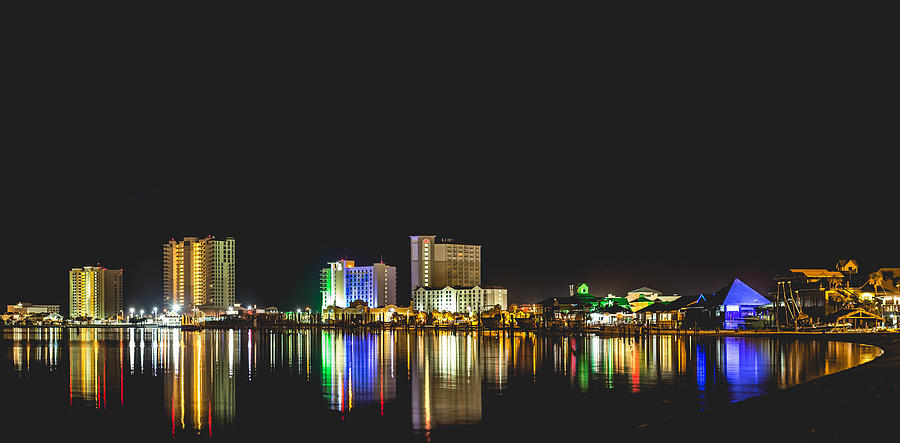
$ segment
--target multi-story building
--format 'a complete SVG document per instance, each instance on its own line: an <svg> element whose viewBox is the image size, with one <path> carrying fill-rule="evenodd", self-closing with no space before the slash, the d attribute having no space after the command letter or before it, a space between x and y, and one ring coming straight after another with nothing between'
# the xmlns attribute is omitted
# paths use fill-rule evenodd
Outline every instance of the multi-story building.
<svg viewBox="0 0 900 443"><path fill-rule="evenodd" d="M168 307L175 305L180 307L195 306L203 306L223 308L233 306L235 298L235 239L231 237L220 239L210 236L205 238L187 237L182 241L171 240L163 245L163 282L164 304Z"/></svg>
<svg viewBox="0 0 900 443"><path fill-rule="evenodd" d="M329 267L323 268L320 272L320 291L322 295L322 308L324 313L325 308L329 306L348 307L344 285L344 270L355 266L354 260L340 260L328 263Z"/></svg>
<svg viewBox="0 0 900 443"><path fill-rule="evenodd" d="M383 263L376 263L371 266L356 267L354 260L341 260L328 263L329 267L322 269L320 273L320 287L322 295L322 305L323 309L329 306L348 307L350 302L361 300L371 307L385 306L389 304L396 304L396 268Z"/></svg>
<svg viewBox="0 0 900 443"><path fill-rule="evenodd" d="M25 315L38 314L60 313L60 305L36 305L25 302L18 302L17 304L11 305L7 305L7 309L6 312L13 314Z"/></svg>
<svg viewBox="0 0 900 443"><path fill-rule="evenodd" d="M475 286L481 284L481 246L450 243L437 243L434 235L410 236L411 258L411 289L414 290L418 287L433 288L443 288L447 286Z"/></svg>
<svg viewBox="0 0 900 443"><path fill-rule="evenodd" d="M418 287L413 292L411 305L414 309L425 312L436 311L445 311L457 313L462 313L466 312L475 313L488 310L499 304L502 310L507 310L507 289L497 286L481 286L477 285L468 287L458 286L449 286L439 289Z"/></svg>
<svg viewBox="0 0 900 443"><path fill-rule="evenodd" d="M70 318L83 317L106 319L123 314L124 304L123 269L108 269L101 267L86 266L82 268L74 268L69 271L69 314Z"/></svg>

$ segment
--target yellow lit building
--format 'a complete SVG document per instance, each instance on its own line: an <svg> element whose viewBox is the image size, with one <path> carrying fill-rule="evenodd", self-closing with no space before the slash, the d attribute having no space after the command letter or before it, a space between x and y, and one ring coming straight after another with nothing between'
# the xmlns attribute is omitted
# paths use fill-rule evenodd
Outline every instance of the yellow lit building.
<svg viewBox="0 0 900 443"><path fill-rule="evenodd" d="M443 288L447 286L477 286L482 284L481 275L481 246L449 243L436 243L436 236L431 235L410 236L411 258L411 288L413 292L417 287L432 288Z"/></svg>
<svg viewBox="0 0 900 443"><path fill-rule="evenodd" d="M124 305L123 294L124 290L123 277L123 270L108 269L101 267L86 266L82 268L74 268L69 271L69 314L70 318L85 317L100 319L106 319L123 314Z"/></svg>
<svg viewBox="0 0 900 443"><path fill-rule="evenodd" d="M235 295L235 240L231 236L221 240L210 236L205 238L187 237L182 241L171 240L163 245L163 280L164 302L167 307L177 305L182 308L202 305L218 307L228 307L234 305Z"/></svg>

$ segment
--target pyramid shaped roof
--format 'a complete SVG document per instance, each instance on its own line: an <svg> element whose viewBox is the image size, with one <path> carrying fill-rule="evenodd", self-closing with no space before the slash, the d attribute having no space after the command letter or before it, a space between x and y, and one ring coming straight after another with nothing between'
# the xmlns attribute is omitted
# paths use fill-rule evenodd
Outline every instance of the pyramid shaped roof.
<svg viewBox="0 0 900 443"><path fill-rule="evenodd" d="M724 286L724 287L707 298L708 304L713 305L733 305L756 306L764 305L770 303L768 299L755 290L736 278L732 282Z"/></svg>

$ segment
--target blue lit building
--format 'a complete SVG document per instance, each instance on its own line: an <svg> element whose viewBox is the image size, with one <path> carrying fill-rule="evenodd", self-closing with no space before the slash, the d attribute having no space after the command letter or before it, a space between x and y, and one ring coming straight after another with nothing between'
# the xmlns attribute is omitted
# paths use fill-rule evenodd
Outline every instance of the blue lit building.
<svg viewBox="0 0 900 443"><path fill-rule="evenodd" d="M691 326L695 325L701 328L744 329L748 327L751 320L757 318L756 308L771 303L768 299L752 288L736 278L734 280L712 294L702 294L693 302L684 307L685 314L685 322Z"/></svg>
<svg viewBox="0 0 900 443"><path fill-rule="evenodd" d="M351 302L358 300L364 301L369 307L378 307L396 303L396 268L383 263L376 263L370 266L355 266L355 262L351 260L340 260L342 261L329 263L329 268L324 268L321 273L322 306L323 310L328 306L348 307Z"/></svg>

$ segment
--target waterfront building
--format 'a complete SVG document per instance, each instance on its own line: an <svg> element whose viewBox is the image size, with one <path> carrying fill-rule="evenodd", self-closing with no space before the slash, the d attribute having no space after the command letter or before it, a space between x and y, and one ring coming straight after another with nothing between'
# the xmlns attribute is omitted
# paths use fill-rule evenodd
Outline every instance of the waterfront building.
<svg viewBox="0 0 900 443"><path fill-rule="evenodd" d="M642 297L648 300L653 301L671 302L679 298L679 294L665 295L660 291L646 287L642 287L628 292L625 298L630 302Z"/></svg>
<svg viewBox="0 0 900 443"><path fill-rule="evenodd" d="M340 260L335 262L329 262L327 268L323 268L320 272L320 286L323 312L329 306L348 307L351 302L358 300L364 301L368 306L378 307L396 303L396 268L382 263L376 263L370 266L356 266L354 260Z"/></svg>
<svg viewBox="0 0 900 443"><path fill-rule="evenodd" d="M182 307L228 307L234 304L236 288L235 281L235 240L232 236L221 240L209 235L207 238L186 237L181 241L171 240L163 245L163 302L168 307L175 305Z"/></svg>
<svg viewBox="0 0 900 443"><path fill-rule="evenodd" d="M825 317L842 309L847 295L846 291L849 287L848 277L840 271L822 269L794 268L785 273L778 275L773 279L774 290L770 291L769 298L774 300L780 299L778 310L783 308L784 300L792 298L806 316L817 322ZM778 315L783 318L783 314Z"/></svg>
<svg viewBox="0 0 900 443"><path fill-rule="evenodd" d="M628 292L626 296L627 300L630 302L641 297L643 297L649 300L654 300L663 292L647 287L640 287L642 288L635 289Z"/></svg>
<svg viewBox="0 0 900 443"><path fill-rule="evenodd" d="M701 294L695 302L684 306L685 312L684 320L691 325L706 329L718 328L727 329L747 329L758 326L759 315L756 308L772 302L741 281L736 278L712 294Z"/></svg>
<svg viewBox="0 0 900 443"><path fill-rule="evenodd" d="M74 268L69 271L69 318L84 317L99 319L108 319L118 316L124 317L124 294L123 269L109 269L97 266L86 266L82 268Z"/></svg>
<svg viewBox="0 0 900 443"><path fill-rule="evenodd" d="M501 310L507 310L508 289L497 286L476 286L446 286L442 288L434 288L416 287L413 293L411 306L416 310L424 312L443 311L458 313L475 313L489 310L498 304Z"/></svg>
<svg viewBox="0 0 900 443"><path fill-rule="evenodd" d="M35 305L31 303L23 302L19 302L12 305L7 305L7 309L6 312L11 314L22 315L41 314L60 313L60 305Z"/></svg>
<svg viewBox="0 0 900 443"><path fill-rule="evenodd" d="M419 287L428 288L443 288L449 286L471 287L481 285L481 246L452 243L452 239L438 244L434 235L410 236L411 260L411 289L414 290Z"/></svg>

